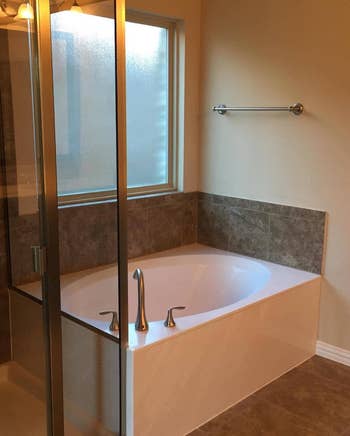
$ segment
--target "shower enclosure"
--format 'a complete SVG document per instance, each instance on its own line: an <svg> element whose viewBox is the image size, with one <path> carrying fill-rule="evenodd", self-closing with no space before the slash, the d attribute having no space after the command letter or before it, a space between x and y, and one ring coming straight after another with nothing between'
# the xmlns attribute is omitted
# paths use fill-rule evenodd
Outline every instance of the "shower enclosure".
<svg viewBox="0 0 350 436"><path fill-rule="evenodd" d="M10 259L10 297L12 357L8 378L36 398L39 404L37 418L32 414L26 426L29 434L69 435L82 434L125 434L126 350L128 342L126 212L126 172L124 42L125 9L123 0L110 0L78 4L49 2L45 0L24 4L29 16L6 16L0 24L1 37L5 40L5 85L1 89L1 119L7 192L8 244ZM73 292L71 284L76 282L80 269L95 268L104 264L116 264L114 276L115 303L104 310L118 314L119 330L111 334L88 323L69 311L69 304L64 305L62 296ZM90 191L102 192L106 184L115 191L108 205L108 231L103 242L95 233L102 230L106 212L99 209L99 203L86 203L84 192L87 182ZM94 177L90 177L91 167L81 159L77 162L77 153L81 158L90 153L95 163ZM103 154L106 147L115 149L115 160L105 159ZM108 95L100 95L99 85L108 82ZM106 365L114 372L111 379L104 379ZM107 68L103 61L106 54L111 58ZM98 59L93 53L101 53Z"/></svg>

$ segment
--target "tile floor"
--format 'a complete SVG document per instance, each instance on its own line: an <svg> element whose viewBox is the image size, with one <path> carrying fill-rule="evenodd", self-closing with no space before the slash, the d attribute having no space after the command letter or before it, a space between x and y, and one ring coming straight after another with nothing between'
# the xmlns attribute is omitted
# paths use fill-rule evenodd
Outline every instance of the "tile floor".
<svg viewBox="0 0 350 436"><path fill-rule="evenodd" d="M8 381L0 373L0 436L46 436L46 417L45 404L34 396L15 384ZM66 422L66 436L83 436L76 430Z"/></svg>
<svg viewBox="0 0 350 436"><path fill-rule="evenodd" d="M12 383L3 380L0 384L0 404L1 436L13 436L17 435L34 436L45 436L46 426L45 408L43 403L21 388Z"/></svg>
<svg viewBox="0 0 350 436"><path fill-rule="evenodd" d="M198 429L189 436L255 436L259 435L280 436L350 436L350 368L319 357L315 357L298 367ZM45 424L45 408L43 403L19 387L9 382L0 373L0 394L1 436L44 436L46 431ZM69 436L77 436L77 432L70 429ZM21 415L17 415L20 409Z"/></svg>
<svg viewBox="0 0 350 436"><path fill-rule="evenodd" d="M283 376L190 434L190 436L255 436L259 435L280 436L350 436L350 367L345 366L320 357L315 356L307 362Z"/></svg>

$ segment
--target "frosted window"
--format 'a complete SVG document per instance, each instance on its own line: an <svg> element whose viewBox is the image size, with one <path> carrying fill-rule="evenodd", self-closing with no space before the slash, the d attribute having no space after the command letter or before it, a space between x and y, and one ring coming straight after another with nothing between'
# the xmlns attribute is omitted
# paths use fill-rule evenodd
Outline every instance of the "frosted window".
<svg viewBox="0 0 350 436"><path fill-rule="evenodd" d="M114 21L115 20L84 14L75 14L70 11L51 15L53 55L53 68L56 132L58 185L59 194L74 194L115 189L116 179L115 144L116 138L115 103Z"/></svg>
<svg viewBox="0 0 350 436"><path fill-rule="evenodd" d="M60 195L65 195L115 190L116 185L116 157L115 148L116 140L114 20L85 14L75 14L68 11L51 15L53 68L55 109L58 181L58 190ZM128 187L143 187L168 183L168 103L169 99L168 86L168 30L160 27L130 22L126 22L127 101Z"/></svg>
<svg viewBox="0 0 350 436"><path fill-rule="evenodd" d="M127 91L127 133L128 155L128 187L135 187L168 183L168 178L168 49L168 40L167 29L131 22L127 22L126 27Z"/></svg>

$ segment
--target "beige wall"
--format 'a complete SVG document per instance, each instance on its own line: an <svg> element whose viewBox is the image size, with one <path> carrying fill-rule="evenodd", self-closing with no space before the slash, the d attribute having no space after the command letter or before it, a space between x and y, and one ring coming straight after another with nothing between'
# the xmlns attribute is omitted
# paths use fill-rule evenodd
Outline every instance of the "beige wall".
<svg viewBox="0 0 350 436"><path fill-rule="evenodd" d="M329 213L328 241L322 297L319 339L350 350L350 124L349 120L350 72L350 2L346 0L300 0L292 2L277 0L203 0L202 45L202 149L200 189L208 192L323 210ZM282 113L255 113L230 115L222 117L211 112L209 107L218 103L241 105L287 105L299 101L305 104L306 113L300 117Z"/></svg>
<svg viewBox="0 0 350 436"><path fill-rule="evenodd" d="M199 85L200 63L200 32L201 0L126 0L126 8L179 20L180 36L180 80L182 85L179 97L180 103L179 130L179 139L180 149L179 160L180 175L180 187L187 192L193 191L198 189L198 155L199 133L198 123L199 111Z"/></svg>

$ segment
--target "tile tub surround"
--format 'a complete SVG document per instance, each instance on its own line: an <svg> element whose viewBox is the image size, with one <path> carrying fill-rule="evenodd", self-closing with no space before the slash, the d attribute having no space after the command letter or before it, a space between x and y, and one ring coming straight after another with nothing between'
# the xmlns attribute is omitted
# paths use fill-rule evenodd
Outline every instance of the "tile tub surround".
<svg viewBox="0 0 350 436"><path fill-rule="evenodd" d="M193 243L197 241L197 193L175 193L128 199L128 247L129 259ZM108 202L59 207L59 214L60 273L65 274L116 262L117 247L116 202ZM10 221L10 234L12 257L12 273L15 284L32 282L38 279L32 271L31 246L38 244L39 235L38 218L37 214L19 216L12 214Z"/></svg>
<svg viewBox="0 0 350 436"><path fill-rule="evenodd" d="M204 193L193 192L157 195L141 198L129 198L128 203L128 219L129 259L197 242L217 248L316 273L321 273L326 213L312 210ZM60 207L59 214L60 251L61 273L65 274L116 262L116 202L111 202ZM37 280L31 270L31 257L30 246L36 244L38 239L38 215L11 216L11 245L16 262L13 262L13 276L16 283L23 283Z"/></svg>
<svg viewBox="0 0 350 436"><path fill-rule="evenodd" d="M204 193L199 193L198 200L198 242L225 250L238 253L319 274L322 270L326 213L319 211L256 201Z"/></svg>
<svg viewBox="0 0 350 436"><path fill-rule="evenodd" d="M133 258L196 242L197 236L197 193L176 193L138 198L128 198L128 258ZM70 207L63 207L59 211L60 252L61 270L63 274L102 265L110 264L116 262L117 232L116 220L117 210L114 202Z"/></svg>

